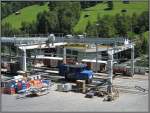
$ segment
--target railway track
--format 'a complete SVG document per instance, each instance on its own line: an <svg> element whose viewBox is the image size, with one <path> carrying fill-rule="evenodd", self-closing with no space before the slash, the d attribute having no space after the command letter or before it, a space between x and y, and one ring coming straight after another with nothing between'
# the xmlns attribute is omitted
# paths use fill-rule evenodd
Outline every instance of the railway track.
<svg viewBox="0 0 150 113"><path fill-rule="evenodd" d="M112 85L120 91L120 92L125 93L139 94L148 94L148 89L144 88L143 88L140 86L131 86L133 87L129 86L131 87L127 86L117 85Z"/></svg>

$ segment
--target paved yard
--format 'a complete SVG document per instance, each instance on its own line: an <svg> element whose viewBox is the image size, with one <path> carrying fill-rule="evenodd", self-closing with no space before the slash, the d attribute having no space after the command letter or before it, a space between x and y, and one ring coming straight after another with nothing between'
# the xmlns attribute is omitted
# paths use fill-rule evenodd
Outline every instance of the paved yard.
<svg viewBox="0 0 150 113"><path fill-rule="evenodd" d="M64 92L52 91L47 95L46 95L39 97L30 98L22 99L16 99L16 95L2 95L2 111L12 111L16 112L25 111L43 111L47 112L54 111L74 111L79 112L77 111L83 112L81 111L87 112L91 112L114 111L112 112L119 111L136 111L140 112L144 111L148 111L148 93L143 93L135 88L135 86L139 86L143 88L148 89L148 77L147 75L141 76L142 75L137 75L133 77L135 78L126 78L128 77L121 78L117 78L114 80L114 84L120 89L120 95L118 99L112 102L105 102L104 103L103 98L97 97L95 95L95 97L91 99L83 97L86 95L80 93L68 92L69 93Z"/></svg>

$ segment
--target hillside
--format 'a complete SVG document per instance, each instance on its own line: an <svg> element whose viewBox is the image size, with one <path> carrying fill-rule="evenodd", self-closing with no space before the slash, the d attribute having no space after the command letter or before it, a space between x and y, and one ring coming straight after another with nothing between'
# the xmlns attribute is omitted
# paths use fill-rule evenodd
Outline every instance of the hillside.
<svg viewBox="0 0 150 113"><path fill-rule="evenodd" d="M106 3L102 3L98 4L97 5L86 9L82 11L81 10L80 19L78 23L74 28L74 31L77 32L82 32L80 33L84 32L87 24L88 20L92 23L96 22L97 20L97 16L100 15L98 16L109 15L114 15L118 13L122 13L121 11L124 9L126 9L127 12L124 13L131 15L135 12L135 13L139 14L144 11L148 10L148 1L134 1L133 3L133 1L128 4L124 4L124 3L120 1L115 1L117 2L112 2L114 3L114 7L113 10L104 10L107 8L107 4ZM87 17L85 17L85 15L90 15Z"/></svg>
<svg viewBox="0 0 150 113"><path fill-rule="evenodd" d="M16 28L17 29L21 27L21 24L23 21L28 22L36 21L36 17L39 12L43 12L45 9L47 12L48 8L48 4L46 4L41 6L39 5L34 5L26 7L18 11L19 12L21 13L19 15L15 15L15 13L12 14L3 19L2 22L3 23L7 22L11 24L13 28Z"/></svg>
<svg viewBox="0 0 150 113"><path fill-rule="evenodd" d="M148 1L133 1L128 4L124 4L121 0L119 1L114 1L114 6L113 10L106 10L107 8L107 3L103 2L104 3L100 3L92 7L81 10L80 14L80 18L77 24L74 26L73 31L76 32L80 32L80 33L84 32L87 24L88 20L92 23L96 22L97 20L97 16L110 15L114 15L118 13L122 13L121 11L125 9L127 11L124 13L131 15L135 12L135 13L139 14L144 11L148 10ZM44 11L44 10L48 10L48 5L46 2L46 4L42 6L38 5L34 5L26 7L18 11L22 13L18 15L15 15L14 13L8 16L2 20L2 24L3 23L7 22L11 24L13 28L17 28L17 29L21 27L21 23L24 21L29 22L35 21L38 13Z"/></svg>

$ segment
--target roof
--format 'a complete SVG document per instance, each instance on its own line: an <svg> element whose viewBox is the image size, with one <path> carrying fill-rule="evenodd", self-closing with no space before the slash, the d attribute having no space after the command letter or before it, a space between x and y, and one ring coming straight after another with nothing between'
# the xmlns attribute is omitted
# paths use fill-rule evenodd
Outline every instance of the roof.
<svg viewBox="0 0 150 113"><path fill-rule="evenodd" d="M82 62L87 62L96 63L96 60L94 59L82 59ZM103 63L107 64L107 61L98 60L98 63Z"/></svg>

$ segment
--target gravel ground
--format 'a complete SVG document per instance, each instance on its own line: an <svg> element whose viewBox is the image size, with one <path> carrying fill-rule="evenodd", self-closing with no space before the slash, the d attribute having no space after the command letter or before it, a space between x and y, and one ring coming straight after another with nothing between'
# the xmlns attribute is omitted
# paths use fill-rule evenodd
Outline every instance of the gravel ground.
<svg viewBox="0 0 150 113"><path fill-rule="evenodd" d="M148 94L142 93L134 88L136 86L140 86L143 88L148 89L148 77L147 75L141 76L142 75L137 75L133 77L135 78L129 78L125 77L121 78L117 78L114 80L114 84L119 88L120 92L119 98L116 100L112 102L105 102L104 103L103 98L97 97L91 98L93 99L88 98L84 98L85 94L70 92L66 92L50 91L50 93L46 95L38 97L29 98L23 99L16 99L16 95L8 95L2 94L2 111L8 111L6 112L12 111L14 112L29 111L33 112L38 111L43 112L41 111L47 112L62 111L67 112L71 111L80 112L96 112L109 111L114 112L121 111L119 112L128 111L126 112L132 111L136 112L136 111L140 112L144 112L148 111Z"/></svg>

